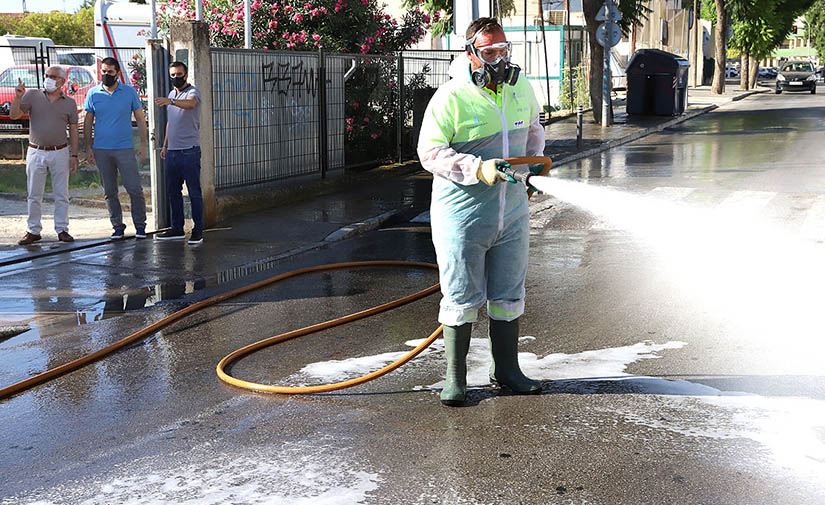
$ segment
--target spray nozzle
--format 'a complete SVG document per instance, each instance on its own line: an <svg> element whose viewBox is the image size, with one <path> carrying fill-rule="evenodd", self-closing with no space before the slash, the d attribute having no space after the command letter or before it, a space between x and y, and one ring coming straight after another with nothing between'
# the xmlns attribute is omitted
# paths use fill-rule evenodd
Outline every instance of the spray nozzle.
<svg viewBox="0 0 825 505"><path fill-rule="evenodd" d="M521 182L527 184L528 179L533 175L529 170L518 169L508 163L506 164L499 164L497 168L505 180L512 183Z"/></svg>

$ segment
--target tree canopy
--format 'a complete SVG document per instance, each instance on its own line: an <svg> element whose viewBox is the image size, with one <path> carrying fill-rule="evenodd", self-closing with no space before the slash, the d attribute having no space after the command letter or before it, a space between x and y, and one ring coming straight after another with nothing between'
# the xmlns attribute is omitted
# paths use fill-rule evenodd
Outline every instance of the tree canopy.
<svg viewBox="0 0 825 505"><path fill-rule="evenodd" d="M400 21L385 13L383 6L373 0L325 0L252 0L251 8L252 48L259 49L317 50L320 46L332 51L367 54L385 54L407 48L416 43L425 34L431 20L428 15L417 9L408 10ZM204 21L209 25L211 44L218 47L244 47L244 5L242 0L205 0L204 5ZM170 0L159 4L161 29L167 29L171 19L195 19L194 0Z"/></svg>
<svg viewBox="0 0 825 505"><path fill-rule="evenodd" d="M77 13L72 14L56 11L48 13L32 13L0 20L0 30L4 33L10 33L32 37L43 37L51 39L56 45L76 45L91 46L94 42L94 14L92 8L81 8Z"/></svg>

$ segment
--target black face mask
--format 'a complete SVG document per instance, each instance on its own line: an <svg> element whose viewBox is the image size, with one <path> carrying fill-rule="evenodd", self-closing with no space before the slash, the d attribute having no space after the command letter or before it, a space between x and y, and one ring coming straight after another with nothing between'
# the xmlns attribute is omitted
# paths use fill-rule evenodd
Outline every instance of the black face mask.
<svg viewBox="0 0 825 505"><path fill-rule="evenodd" d="M110 87L114 86L117 82L117 77L109 74L104 74L102 77L102 81L105 87Z"/></svg>
<svg viewBox="0 0 825 505"><path fill-rule="evenodd" d="M180 89L184 87L187 84L186 77L170 77L170 80L172 84L175 88Z"/></svg>

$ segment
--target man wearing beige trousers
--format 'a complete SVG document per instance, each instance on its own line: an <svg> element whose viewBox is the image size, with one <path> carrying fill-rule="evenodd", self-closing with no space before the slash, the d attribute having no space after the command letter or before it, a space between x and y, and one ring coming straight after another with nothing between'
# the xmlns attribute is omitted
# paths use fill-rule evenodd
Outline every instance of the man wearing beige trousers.
<svg viewBox="0 0 825 505"><path fill-rule="evenodd" d="M66 81L66 70L59 66L51 66L46 71L43 90L37 89L27 90L20 79L15 90L15 97L10 109L10 117L17 120L25 113L30 113L30 130L26 164L28 195L27 202L28 206L27 230L19 245L27 246L41 239L41 207L47 174L51 174L53 192L55 201L54 225L59 241L71 242L75 239L68 233L69 173L78 170L78 116L76 102L64 94L62 88ZM67 126L70 138L67 143Z"/></svg>

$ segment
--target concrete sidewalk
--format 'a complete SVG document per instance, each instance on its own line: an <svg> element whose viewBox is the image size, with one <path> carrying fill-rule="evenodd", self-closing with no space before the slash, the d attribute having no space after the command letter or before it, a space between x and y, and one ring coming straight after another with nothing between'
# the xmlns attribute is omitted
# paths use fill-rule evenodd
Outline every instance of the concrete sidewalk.
<svg viewBox="0 0 825 505"><path fill-rule="evenodd" d="M264 220L285 223L297 212L302 220L301 238L290 247L279 248L281 254L322 243L326 240L338 240L372 229L410 207L398 193L409 186L418 166L412 163L353 173L342 177L294 187L292 197L288 188L272 200L293 202L266 211L231 219L214 228L232 228L257 233L255 223ZM584 148L576 148L576 116L555 121L546 127L547 139L546 154L552 158L556 167L632 141L713 110L718 107L757 93L770 91L766 88L743 92L729 85L724 95L712 95L708 87L690 89L688 112L678 117L633 118L626 115L623 105L614 108L615 125L605 128L590 121L584 123L583 132ZM70 229L77 241L71 244L56 242L52 232L52 206L46 203L43 210L44 240L24 249L15 243L25 233L26 200L12 200L0 196L0 265L98 245L108 242L111 229L106 210L70 205ZM328 211L335 208L348 210L335 217L336 228L330 226ZM357 205L351 202L367 198L372 205ZM311 224L316 221L320 226L315 233ZM129 213L124 209L124 220L128 221ZM127 237L134 231L130 226L127 230ZM365 191L365 186L373 186L371 191Z"/></svg>

